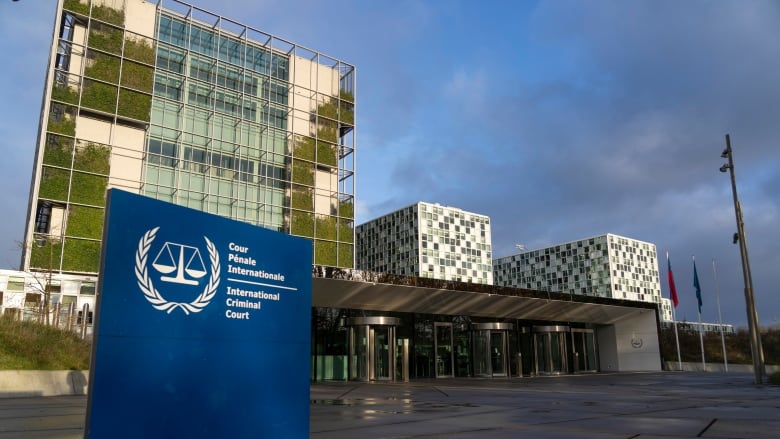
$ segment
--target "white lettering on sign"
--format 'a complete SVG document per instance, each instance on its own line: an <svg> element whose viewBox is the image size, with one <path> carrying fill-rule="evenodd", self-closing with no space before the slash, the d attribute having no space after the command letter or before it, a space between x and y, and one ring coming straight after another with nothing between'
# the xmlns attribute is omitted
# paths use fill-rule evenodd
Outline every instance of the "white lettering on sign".
<svg viewBox="0 0 780 439"><path fill-rule="evenodd" d="M249 248L246 246L241 246L237 244L230 242L228 248L229 246L229 250L238 252L243 253L247 253Z"/></svg>
<svg viewBox="0 0 780 439"><path fill-rule="evenodd" d="M297 291L296 287L285 285L285 274L277 272L270 272L257 268L258 262L250 253L250 246L230 242L227 247L227 272L238 277L229 277L227 286L225 290L227 297L224 303L227 308L224 316L229 319L249 320L252 313L262 310L262 301L271 301L278 302L282 300L282 292L266 292L264 289Z"/></svg>
<svg viewBox="0 0 780 439"><path fill-rule="evenodd" d="M241 313L228 309L225 313L226 317L230 319L237 319L248 320L249 318L249 313L248 311L242 312Z"/></svg>
<svg viewBox="0 0 780 439"><path fill-rule="evenodd" d="M285 278L284 274L278 273L270 273L263 270L253 270L228 264L228 274L234 274L264 279L284 282Z"/></svg>

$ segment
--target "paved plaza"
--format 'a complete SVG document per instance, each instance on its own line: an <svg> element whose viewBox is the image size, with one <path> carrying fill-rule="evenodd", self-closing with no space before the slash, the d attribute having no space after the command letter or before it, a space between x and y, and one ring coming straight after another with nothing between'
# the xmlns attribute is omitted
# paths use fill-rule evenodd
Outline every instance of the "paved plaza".
<svg viewBox="0 0 780 439"><path fill-rule="evenodd" d="M504 379L460 379L416 380L409 383L319 383L311 385L311 438L317 438L508 438L734 438L780 438L780 387L752 384L752 374L684 372L626 373ZM0 438L78 438L82 436L86 399L82 396L58 396L52 397L0 398Z"/></svg>

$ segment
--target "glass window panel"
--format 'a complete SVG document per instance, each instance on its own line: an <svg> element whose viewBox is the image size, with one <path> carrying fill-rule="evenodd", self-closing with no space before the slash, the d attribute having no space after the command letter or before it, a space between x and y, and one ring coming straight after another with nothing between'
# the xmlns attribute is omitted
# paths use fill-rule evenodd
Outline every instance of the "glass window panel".
<svg viewBox="0 0 780 439"><path fill-rule="evenodd" d="M179 77L175 75L158 72L155 77L155 81L154 90L155 96L159 96L178 101L182 101L183 96L182 94L183 80Z"/></svg>
<svg viewBox="0 0 780 439"><path fill-rule="evenodd" d="M270 54L267 50L260 48L249 46L247 46L247 52L246 67L254 71L263 74L269 74L270 70Z"/></svg>
<svg viewBox="0 0 780 439"><path fill-rule="evenodd" d="M205 136L209 136L210 132L210 113L207 111L191 108L187 108L185 118L186 116L186 122L185 124L186 130L193 134Z"/></svg>
<svg viewBox="0 0 780 439"><path fill-rule="evenodd" d="M186 46L186 27L184 23L169 16L161 15L159 23L159 39L166 42L180 46Z"/></svg>

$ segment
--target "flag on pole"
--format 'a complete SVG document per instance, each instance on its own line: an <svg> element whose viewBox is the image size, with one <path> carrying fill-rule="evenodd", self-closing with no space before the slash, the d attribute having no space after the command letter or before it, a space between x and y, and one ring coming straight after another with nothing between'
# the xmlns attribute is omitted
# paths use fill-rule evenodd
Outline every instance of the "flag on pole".
<svg viewBox="0 0 780 439"><path fill-rule="evenodd" d="M668 252L667 251L668 274L668 280L670 291L670 297L672 301L675 308L678 306L678 298L676 289L675 285Z"/></svg>
<svg viewBox="0 0 780 439"><path fill-rule="evenodd" d="M693 284L696 290L696 295L698 302L698 306L699 314L701 313L702 301L701 294L701 290L696 268L695 259L693 261L693 268L694 274L693 272L694 277Z"/></svg>

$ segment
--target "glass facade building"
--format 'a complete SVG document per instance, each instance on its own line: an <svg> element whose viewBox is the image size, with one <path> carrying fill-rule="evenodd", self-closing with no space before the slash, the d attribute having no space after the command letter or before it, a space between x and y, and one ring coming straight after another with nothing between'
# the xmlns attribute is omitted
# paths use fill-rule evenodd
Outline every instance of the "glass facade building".
<svg viewBox="0 0 780 439"><path fill-rule="evenodd" d="M489 216L464 211L458 208L423 202L419 202L359 225L356 230L357 242L356 269L433 279L462 281L489 285L493 284L491 229Z"/></svg>
<svg viewBox="0 0 780 439"><path fill-rule="evenodd" d="M315 265L352 268L354 251L355 119L355 70L354 66L180 1L106 0L60 0L57 13L33 175L22 269L86 274L97 273L106 188L115 187L290 234L312 239Z"/></svg>
<svg viewBox="0 0 780 439"><path fill-rule="evenodd" d="M662 304L657 252L654 244L611 234L598 236L520 253L516 255L498 258L494 262L494 272L496 285L572 294L611 298L654 303L660 308Z"/></svg>

